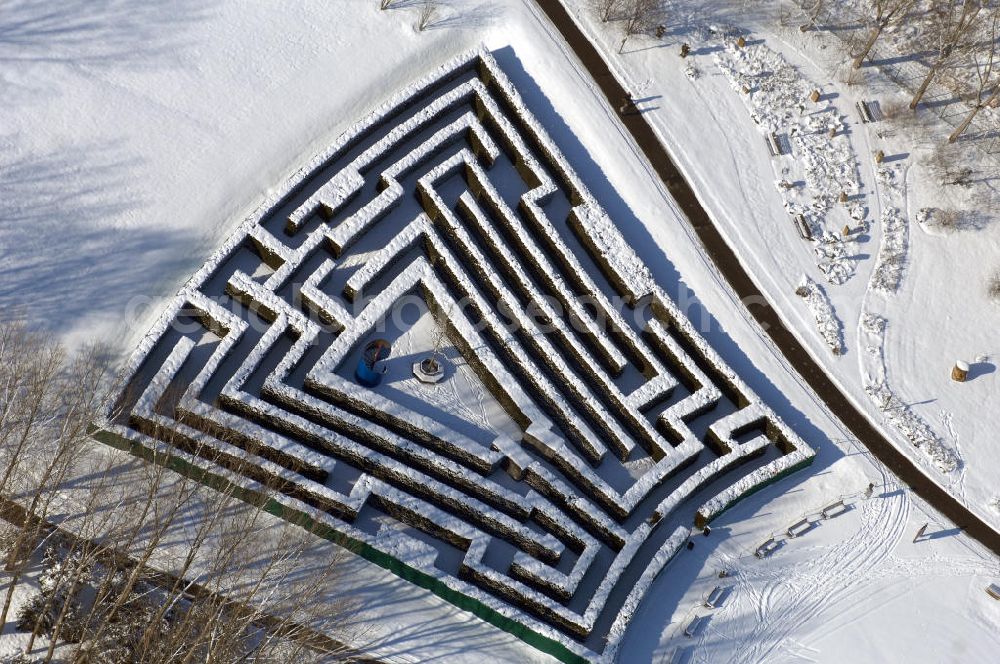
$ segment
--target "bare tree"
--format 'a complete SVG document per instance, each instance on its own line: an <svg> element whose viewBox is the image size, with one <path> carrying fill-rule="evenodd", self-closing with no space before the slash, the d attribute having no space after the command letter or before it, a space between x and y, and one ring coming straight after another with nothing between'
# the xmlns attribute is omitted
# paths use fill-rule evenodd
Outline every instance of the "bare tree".
<svg viewBox="0 0 1000 664"><path fill-rule="evenodd" d="M871 31L860 52L855 58L852 64L854 69L860 68L879 37L887 27L897 20L903 18L916 3L916 0L865 0L863 3L871 14Z"/></svg>
<svg viewBox="0 0 1000 664"><path fill-rule="evenodd" d="M387 10L392 4L396 0L379 0L379 10Z"/></svg>
<svg viewBox="0 0 1000 664"><path fill-rule="evenodd" d="M1000 302L1000 270L995 271L988 277L987 282L986 291L989 298L996 302Z"/></svg>
<svg viewBox="0 0 1000 664"><path fill-rule="evenodd" d="M436 0L424 0L418 11L418 17L416 26L418 31L424 31L434 20L438 11L438 4Z"/></svg>
<svg viewBox="0 0 1000 664"><path fill-rule="evenodd" d="M937 53L930 65L927 74L909 104L909 109L915 109L939 70L947 63L966 40L974 26L978 25L977 19L982 9L981 0L964 0L960 6L952 0L937 3L931 14L930 30L937 43Z"/></svg>
<svg viewBox="0 0 1000 664"><path fill-rule="evenodd" d="M40 355L29 360L26 385L27 389L10 397L20 402L37 400L38 404L30 403L26 406L15 406L15 410L23 409L35 415L38 426L32 430L31 449L18 474L23 486L19 495L26 503L24 524L6 559L6 568L11 574L0 615L0 624L6 622L16 588L34 552L45 545L47 515L60 494L60 490L88 441L91 426L103 404L103 389L108 370L102 349L93 348L68 361L57 343L47 340L40 343ZM14 465L23 463L14 458Z"/></svg>
<svg viewBox="0 0 1000 664"><path fill-rule="evenodd" d="M211 488L169 469L173 456L158 453L151 464L137 457L124 464L122 455L90 444L93 424L103 412L107 367L98 348L70 358L57 343L23 325L0 322L0 505L13 527L0 529L7 586L0 624L5 621L30 566L42 556L44 588L19 607L18 627L31 632L26 642L29 653L43 634L50 640L43 661L52 662L61 643L78 643L70 660L82 664L237 662L320 664L358 655L327 635L345 635L354 604L337 596L342 557L308 530L269 518L262 507L275 497L267 487L249 503L238 497L236 487ZM185 434L156 430L147 432L173 449ZM185 440L187 451L209 457L199 441ZM57 527L48 516L57 511L66 515ZM154 569L153 563L170 565L169 575ZM183 555L171 548L182 535ZM165 396L157 410L169 408L173 400Z"/></svg>
<svg viewBox="0 0 1000 664"><path fill-rule="evenodd" d="M136 590L144 580L143 576L168 533L172 532L180 517L198 492L198 485L192 480L171 475L168 482L166 464L151 463L140 466L143 476L137 493L132 500L138 507L131 521L134 525L117 544L119 557L130 558L133 562L125 573L119 576L109 574L98 589L94 600L89 622L92 626L85 633L86 640L99 644L105 635L119 620L120 613L125 611ZM79 663L85 661L84 648L78 648L75 661ZM135 553L135 547L142 547Z"/></svg>
<svg viewBox="0 0 1000 664"><path fill-rule="evenodd" d="M972 109L948 138L948 143L954 143L968 128L981 110L996 103L1000 96L1000 71L998 71L997 50L997 42L1000 37L1000 7L996 7L992 11L987 38L982 48L982 53L977 46L972 58L977 77Z"/></svg>
<svg viewBox="0 0 1000 664"><path fill-rule="evenodd" d="M62 559L72 561L72 565L65 565L66 572L61 576L47 599L55 604L51 609L57 613L48 631L50 641L45 661L50 661L54 655L55 648L68 626L72 632L76 631L70 623L81 610L79 594L90 579L92 572L105 552L106 541L114 541L113 534L120 525L120 520L126 492L115 486L117 460L109 456L88 467L89 475L96 479L83 488L85 495L82 505L82 517L74 526L76 537L71 538L66 551L62 553ZM24 652L30 653L37 637L42 633L44 614L50 610L47 605L36 620ZM74 633L68 639L73 640L78 636Z"/></svg>
<svg viewBox="0 0 1000 664"><path fill-rule="evenodd" d="M659 0L625 0L624 9L624 17L622 25L623 36L618 53L622 52L627 41L633 35L644 33L652 29L659 17Z"/></svg>
<svg viewBox="0 0 1000 664"><path fill-rule="evenodd" d="M599 18L603 22L607 22L611 20L615 11L623 0L593 0L593 7Z"/></svg>
<svg viewBox="0 0 1000 664"><path fill-rule="evenodd" d="M968 161L964 159L961 147L945 142L934 146L923 162L933 177L941 186L953 186L972 187L972 178L975 173L974 169L968 165ZM943 214L935 213L935 225L951 226L951 224L937 223L945 219Z"/></svg>
<svg viewBox="0 0 1000 664"><path fill-rule="evenodd" d="M825 5L825 0L813 0L812 5L807 11L804 6L802 10L806 11L808 21L809 22L799 27L803 32L814 27Z"/></svg>

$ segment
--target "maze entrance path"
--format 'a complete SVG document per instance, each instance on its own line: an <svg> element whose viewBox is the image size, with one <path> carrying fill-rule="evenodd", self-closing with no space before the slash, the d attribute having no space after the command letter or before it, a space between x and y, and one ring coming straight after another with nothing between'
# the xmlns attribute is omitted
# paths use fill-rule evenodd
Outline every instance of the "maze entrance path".
<svg viewBox="0 0 1000 664"><path fill-rule="evenodd" d="M449 62L354 126L245 223L186 285L128 362L123 392L109 410L109 429L122 447L160 451L275 501L290 518L305 515L333 540L566 661L610 660L650 584L691 533L746 494L811 461L813 452L723 363L661 289L524 103L489 52L481 51ZM382 384L368 389L353 380L353 368L365 343L390 336L397 346ZM444 384L430 387L406 379L413 359L438 344L452 366Z"/></svg>

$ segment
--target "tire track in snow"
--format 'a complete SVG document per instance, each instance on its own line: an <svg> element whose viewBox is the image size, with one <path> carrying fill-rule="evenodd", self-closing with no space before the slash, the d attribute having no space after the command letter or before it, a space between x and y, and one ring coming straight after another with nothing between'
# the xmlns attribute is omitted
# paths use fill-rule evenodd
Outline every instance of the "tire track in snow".
<svg viewBox="0 0 1000 664"><path fill-rule="evenodd" d="M820 555L796 565L793 578L799 579L802 585L790 581L785 573L787 568L775 567L759 572L741 573L738 577L737 591L754 599L758 623L750 632L737 639L732 661L738 663L770 662L781 657L781 651L792 635L801 636L811 631L810 623L821 626L823 614L837 610L867 587L868 571L876 569L889 559L905 528L910 509L910 499L890 475L880 468L885 492L883 496L858 503L862 523L857 532Z"/></svg>
<svg viewBox="0 0 1000 664"><path fill-rule="evenodd" d="M705 249L702 260L714 263L714 270L744 303L768 301L716 226L693 189L671 157L658 133L643 114L617 115L614 111L615 105L628 93L612 70L613 59L601 54L600 46L587 36L561 3L522 0L547 33L553 35L553 26L569 48L560 50L570 59L584 86L606 101L605 113L617 131L631 134L644 168L654 177L658 178L675 201L665 201L668 206L677 205L688 221L684 231L695 235ZM929 478L921 464L900 449L898 443L892 442L863 406L855 404L813 358L773 307L739 306L740 312L753 318L788 363L850 431L935 508L992 551L1000 555L1000 532L982 517Z"/></svg>

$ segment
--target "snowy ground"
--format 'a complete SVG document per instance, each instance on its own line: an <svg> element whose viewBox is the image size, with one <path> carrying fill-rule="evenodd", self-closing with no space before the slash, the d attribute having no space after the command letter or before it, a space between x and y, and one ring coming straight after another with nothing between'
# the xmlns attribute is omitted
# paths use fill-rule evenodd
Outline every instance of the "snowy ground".
<svg viewBox="0 0 1000 664"><path fill-rule="evenodd" d="M724 517L708 539L700 538L695 549L703 548L697 560L679 560L675 569L691 581L686 589L665 583L653 590L673 611L669 623L644 633L638 629L621 661L659 661L677 651L680 661L700 662L989 661L1000 640L996 635L997 606L983 590L997 572L996 562L932 513L890 476L871 477L877 484L870 500L860 490L844 495L848 511L822 519L823 495L786 493L763 506L743 505ZM759 560L752 553L773 532L782 545L768 557ZM806 517L812 528L794 538L788 538L785 529ZM717 586L722 589L723 599L714 609L702 604ZM692 638L685 635L693 619L705 620ZM927 536L913 543L914 532L927 523ZM863 451L840 461L845 465L856 459L865 464ZM652 605L639 618L652 620ZM815 477L802 488L810 493L810 484L824 479ZM726 539L713 540L718 529Z"/></svg>
<svg viewBox="0 0 1000 664"><path fill-rule="evenodd" d="M0 285L0 309L20 308L75 344L100 335L128 351L165 301L272 187L386 96L451 56L483 41L493 48L537 115L663 285L678 300L716 349L795 430L821 452L813 468L754 497L716 522L712 536L675 561L654 589L625 642L622 661L657 661L678 645L696 645L689 661L844 661L846 652L875 661L940 661L950 647L986 662L1000 621L1000 607L981 592L997 564L882 474L784 364L710 266L679 214L591 84L530 2L443 2L442 16L430 31L415 33L413 8L378 13L373 0L304 6L289 1L249 7L226 3L146 8L110 2L81 3L77 12L23 23L25 33L0 38L4 99L0 145L9 168L0 176L0 251L5 258ZM893 391L925 420L954 427L934 430L963 459L965 499L982 514L997 478L986 437L993 413L979 406L1000 396L989 358L966 386L945 383L953 359L991 353L987 326L967 323L997 315L982 298L978 270L987 271L993 235L960 233L938 238L910 223L910 263L895 297L868 293L881 241L882 197L867 203L872 228L853 250L864 255L839 294L818 269L815 251L794 232L765 144L743 101L706 51L692 60L703 75L691 82L683 73L672 36L669 49L641 43L621 61L636 97L653 97L645 106L724 229L746 242L739 253L764 276L761 284L860 404L868 403L861 381L862 312L879 312L890 321L883 354ZM548 661L529 646L391 575L355 559L357 584L373 629L365 635L390 662ZM876 481L875 497L787 543L766 561L747 557L760 542L839 497L862 490ZM815 328L811 311L793 291L804 273L825 286L844 325L847 354L834 358ZM720 567L735 568L734 591L695 639L678 634ZM878 188L869 155L880 143L860 129L847 99L832 100L849 119L864 193ZM828 91L831 75L802 55L807 49L766 40ZM955 264L969 266L968 298L942 288ZM25 20L44 12L44 2L14 4ZM927 521L934 538L911 546L912 533ZM907 311L947 325L907 325ZM933 626L947 635L928 648L926 635ZM911 215L927 202L896 202ZM817 597L796 591L816 585Z"/></svg>
<svg viewBox="0 0 1000 664"><path fill-rule="evenodd" d="M582 0L566 0L579 22L602 46L607 57L694 186L699 197L779 313L847 394L938 482L949 489L982 518L1000 528L996 486L1000 478L992 432L999 426L1000 409L982 407L1000 398L992 331L1000 319L1000 306L986 294L987 279L997 268L1000 224L995 223L993 182L988 161L974 164L984 175L975 196L957 186L941 192L924 159L948 131L939 127L934 138L886 121L863 124L855 102L908 100L895 84L869 71L866 87L841 84L842 42L824 33L800 33L794 20L780 29L776 7L767 3L674 3L665 39L634 37L619 56L620 34L616 25L600 23ZM951 232L920 222L922 208L963 206L970 222ZM795 295L804 277L823 285L832 312L815 319L817 300ZM948 379L956 359L971 364L970 382L957 385ZM790 151L774 158L764 138L772 131ZM800 213L816 241L802 240L793 220ZM874 338L867 324L874 315L885 320L884 332ZM692 54L685 61L677 56L682 42L690 43ZM734 45L737 34L745 36L745 49ZM807 98L812 89L821 92L817 103ZM880 149L886 157L880 165L873 157ZM842 329L842 348L834 341Z"/></svg>

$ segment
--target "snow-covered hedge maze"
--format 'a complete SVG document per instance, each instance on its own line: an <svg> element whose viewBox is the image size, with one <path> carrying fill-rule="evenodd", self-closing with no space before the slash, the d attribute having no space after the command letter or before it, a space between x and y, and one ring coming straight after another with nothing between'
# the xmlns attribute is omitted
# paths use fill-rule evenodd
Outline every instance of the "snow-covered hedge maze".
<svg viewBox="0 0 1000 664"><path fill-rule="evenodd" d="M187 284L127 365L124 389L107 416L118 443L162 453L270 499L365 556L567 661L611 659L647 587L686 540L696 516L704 523L737 499L812 458L813 452L723 363L661 289L531 113L488 51L453 60L355 126L262 206ZM352 376L363 346L376 337L390 338L395 349L383 384L365 389ZM439 386L417 384L409 367L442 341L450 372ZM396 309L403 300L423 302L419 322L401 324ZM418 324L441 332L417 334Z"/></svg>

